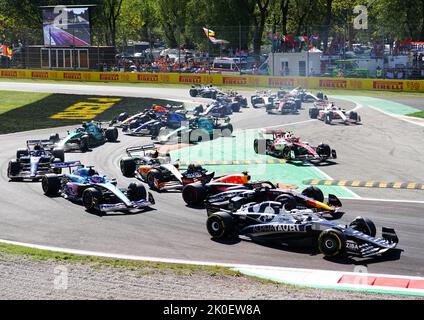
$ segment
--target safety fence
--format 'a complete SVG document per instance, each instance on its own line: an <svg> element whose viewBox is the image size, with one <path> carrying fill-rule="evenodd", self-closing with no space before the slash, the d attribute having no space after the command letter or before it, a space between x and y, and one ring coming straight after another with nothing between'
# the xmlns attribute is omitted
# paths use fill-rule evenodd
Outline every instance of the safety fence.
<svg viewBox="0 0 424 320"><path fill-rule="evenodd" d="M346 90L363 90L409 92L424 92L424 81L418 80L387 80L365 79L325 78L303 77L275 77L243 75L201 74L151 73L91 72L67 71L31 70L7 69L0 69L0 78L15 79L28 79L47 80L101 82L132 83L169 84L209 84L217 86L247 87L262 88L280 88L301 87L310 89L325 90L345 89Z"/></svg>

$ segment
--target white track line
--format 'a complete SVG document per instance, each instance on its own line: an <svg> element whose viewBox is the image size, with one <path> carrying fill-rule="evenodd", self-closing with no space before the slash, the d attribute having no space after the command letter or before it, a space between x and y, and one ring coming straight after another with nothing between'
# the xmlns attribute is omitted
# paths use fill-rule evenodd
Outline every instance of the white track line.
<svg viewBox="0 0 424 320"><path fill-rule="evenodd" d="M266 127L264 128L259 128L262 129L267 129L278 128L288 126L301 124L317 121L319 121L315 119L311 119L309 120L308 120L297 122L285 124L278 125Z"/></svg>
<svg viewBox="0 0 424 320"><path fill-rule="evenodd" d="M424 204L424 201L416 200L405 200L387 199L383 199L365 198L354 198L356 199L348 198L339 198L342 200L351 200L360 201L379 202L388 202L403 203L420 204Z"/></svg>

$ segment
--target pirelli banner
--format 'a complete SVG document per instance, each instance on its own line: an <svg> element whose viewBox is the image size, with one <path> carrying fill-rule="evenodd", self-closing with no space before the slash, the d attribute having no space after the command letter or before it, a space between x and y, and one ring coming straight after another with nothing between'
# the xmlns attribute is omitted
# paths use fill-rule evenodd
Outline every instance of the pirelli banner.
<svg viewBox="0 0 424 320"><path fill-rule="evenodd" d="M111 82L130 83L146 83L193 84L210 84L221 86L270 88L291 87L301 86L305 88L320 90L338 89L357 90L396 91L424 92L424 81L404 80L355 79L333 78L316 78L294 77L269 77L265 76L202 74L150 73L97 72L69 71L29 70L0 69L0 78L19 79L30 79L76 81Z"/></svg>

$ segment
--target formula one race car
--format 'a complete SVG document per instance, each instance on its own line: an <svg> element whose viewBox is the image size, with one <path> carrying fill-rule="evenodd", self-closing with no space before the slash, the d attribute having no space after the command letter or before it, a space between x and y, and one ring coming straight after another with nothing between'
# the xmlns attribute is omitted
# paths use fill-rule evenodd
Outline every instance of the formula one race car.
<svg viewBox="0 0 424 320"><path fill-rule="evenodd" d="M144 146L127 148L127 157L121 159L120 164L121 170L124 176L129 177L135 177L140 180L147 183L152 190L161 191L175 191L182 190L185 185L196 182L207 183L213 178L214 173L209 173L200 166L189 165L187 171L181 172L178 161L172 164L170 154L163 154L159 153L158 148L154 145L148 145Z"/></svg>
<svg viewBox="0 0 424 320"><path fill-rule="evenodd" d="M282 158L288 161L300 161L323 162L329 159L336 159L337 155L336 151L330 148L330 146L326 144L321 144L316 147L312 147L306 142L302 142L299 138L294 136L291 132L287 132L280 130L264 130L260 132L262 138L254 140L254 149L256 153L264 155L271 155L275 157ZM263 135L272 135L273 139L265 139Z"/></svg>
<svg viewBox="0 0 424 320"><path fill-rule="evenodd" d="M215 100L220 96L224 95L224 93L219 89L210 85L192 85L192 87L189 92L191 97L198 97L211 99Z"/></svg>
<svg viewBox="0 0 424 320"><path fill-rule="evenodd" d="M358 217L347 226L325 219L323 214L317 213L310 210L294 210L290 211L284 210L283 203L268 201L260 203L250 203L243 206L236 212L222 211L215 213L208 217L207 224L207 229L210 235L216 239L240 236L255 241L270 241L289 245L294 243L308 245L313 245L318 248L321 253L328 257L347 255L363 257L369 257L383 254L395 248L399 240L393 228L382 228L382 238L376 238L376 229L374 223L369 219Z"/></svg>
<svg viewBox="0 0 424 320"><path fill-rule="evenodd" d="M140 184L131 183L127 189L121 189L117 187L117 183L115 179L109 179L105 176L102 176L91 167L85 167L79 162L69 162L67 163L52 164L53 167L62 169L69 168L69 174L62 175L52 174L45 175L42 179L42 187L45 194L49 196L55 196L59 194L63 197L74 202L81 202L88 211L100 213L104 213L114 211L127 211L144 209L155 204L153 196L147 192L144 186ZM72 167L77 169L72 171Z"/></svg>
<svg viewBox="0 0 424 320"><path fill-rule="evenodd" d="M251 178L247 172L243 172L242 174L236 174L223 176L212 179L210 182L206 183L198 182L185 185L182 192L183 199L187 205L191 206L195 206L202 205L208 196L220 193L220 192L238 189L245 188L244 185L248 184Z"/></svg>
<svg viewBox="0 0 424 320"><path fill-rule="evenodd" d="M213 117L194 117L188 119L188 126L182 126L177 129L173 130L168 127L162 127L159 132L157 138L158 143L164 144L167 143L196 143L210 141L220 137L231 137L234 129L228 117L224 119Z"/></svg>
<svg viewBox="0 0 424 320"><path fill-rule="evenodd" d="M302 104L301 100L290 97L286 97L281 99L276 100L271 104L267 104L266 106L266 110L268 114L298 114L300 109L302 108Z"/></svg>
<svg viewBox="0 0 424 320"><path fill-rule="evenodd" d="M60 169L53 169L50 164L63 162L65 157L63 149L55 149L53 143L49 140L31 140L27 142L27 148L17 150L16 159L9 162L7 175L11 181L32 180L40 180L46 173L60 173Z"/></svg>
<svg viewBox="0 0 424 320"><path fill-rule="evenodd" d="M261 108L269 106L273 106L275 101L279 99L277 95L272 93L271 91L257 91L255 95L251 96L251 103L254 109L255 108Z"/></svg>
<svg viewBox="0 0 424 320"><path fill-rule="evenodd" d="M305 90L301 87L298 87L288 92L285 92L281 90L279 92L279 96L290 97L297 99L298 99L302 102L315 102L319 101L325 97L322 93L318 93L318 95L316 96L310 92L309 92Z"/></svg>
<svg viewBox="0 0 424 320"><path fill-rule="evenodd" d="M225 191L208 197L205 202L208 215L221 210L229 210L234 211L239 209L244 205L253 202L276 201L284 204L285 210L302 209L312 209L327 212L335 216L340 213L339 211L342 206L341 201L334 195L330 194L328 198L328 203L324 204L324 194L319 188L312 186L305 189L301 192L294 190L279 188L270 182L247 183L243 188L239 188L235 190Z"/></svg>
<svg viewBox="0 0 424 320"><path fill-rule="evenodd" d="M357 124L361 123L361 118L356 111L348 111L344 109L335 106L334 103L323 101L322 102L316 103L309 110L309 115L311 119L317 119L323 121L327 124L331 124L335 121L345 124Z"/></svg>
<svg viewBox="0 0 424 320"><path fill-rule="evenodd" d="M50 140L56 144L56 148L62 149L66 152L77 150L83 152L87 152L90 148L95 147L102 145L107 142L117 142L119 134L117 128L111 127L103 128L101 123L92 121L90 122L83 123L82 127L78 128L72 132L68 132L68 134L64 139L60 139L58 134L50 136Z"/></svg>

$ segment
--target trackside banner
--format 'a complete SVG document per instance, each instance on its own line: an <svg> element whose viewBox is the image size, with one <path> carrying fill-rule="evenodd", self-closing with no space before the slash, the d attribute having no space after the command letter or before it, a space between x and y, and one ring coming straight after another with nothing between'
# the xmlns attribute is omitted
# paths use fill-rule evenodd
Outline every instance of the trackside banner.
<svg viewBox="0 0 424 320"><path fill-rule="evenodd" d="M28 79L78 81L108 82L129 83L143 83L194 84L211 84L219 86L256 87L268 87L272 88L287 87L295 87L300 86L311 89L336 89L389 91L424 92L424 81L418 80L392 80L370 79L320 78L290 77L275 77L243 75L194 74L156 73L133 73L111 72L56 71L44 70L26 70L0 69L0 78L15 79Z"/></svg>

